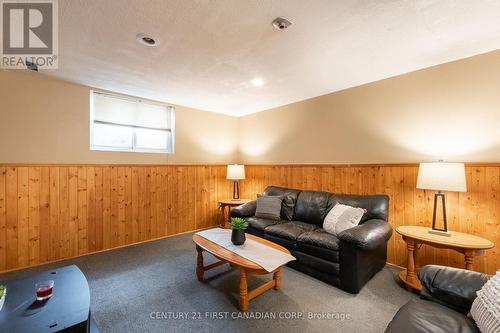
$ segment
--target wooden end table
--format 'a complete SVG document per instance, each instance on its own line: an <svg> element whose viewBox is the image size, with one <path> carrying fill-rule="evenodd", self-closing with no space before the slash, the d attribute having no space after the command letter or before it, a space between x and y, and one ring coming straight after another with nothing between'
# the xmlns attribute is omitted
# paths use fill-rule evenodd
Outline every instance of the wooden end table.
<svg viewBox="0 0 500 333"><path fill-rule="evenodd" d="M219 213L218 217L220 226L224 228L226 228L226 224L230 221L230 215L232 208L233 208L248 202L252 200L250 199L237 199L239 200L231 199L223 199L218 201L218 207Z"/></svg>
<svg viewBox="0 0 500 333"><path fill-rule="evenodd" d="M407 245L407 268L398 273L401 280L406 286L408 290L416 289L421 291L421 285L416 272L416 259L418 251L421 245L424 244L437 248L451 249L465 255L465 268L468 270L473 270L474 257L483 255L485 249L493 248L494 244L489 240L473 235L459 232L449 231L452 236L448 236L433 234L428 232L429 228L417 226L401 226L396 228L396 232L402 236Z"/></svg>
<svg viewBox="0 0 500 333"><path fill-rule="evenodd" d="M240 272L239 295L239 309L242 311L248 311L249 301L258 296L271 289L279 290L281 285L282 265L272 272L268 272L261 266L235 253L228 250L223 247L200 236L195 234L192 241L196 244L197 256L197 261L196 274L199 281L203 281L204 277L204 272L224 264L228 263L232 266L238 268ZM273 279L248 292L247 281L247 276L251 274L256 275L273 274ZM285 253L290 254L287 249L277 244L253 235L246 234L247 238L258 242ZM205 266L203 262L203 254L204 250L220 260Z"/></svg>

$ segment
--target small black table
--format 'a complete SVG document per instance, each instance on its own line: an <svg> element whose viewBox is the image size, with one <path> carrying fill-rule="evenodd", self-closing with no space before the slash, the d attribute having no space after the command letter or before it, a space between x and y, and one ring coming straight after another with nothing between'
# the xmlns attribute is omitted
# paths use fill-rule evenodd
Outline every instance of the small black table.
<svg viewBox="0 0 500 333"><path fill-rule="evenodd" d="M2 282L7 288L5 303L0 313L0 332L76 332L98 332L97 328L93 322L90 313L90 296L88 283L84 275L77 266L71 265L36 274L25 278L10 280ZM37 302L35 292L35 283L48 280L54 280L53 296L45 301Z"/></svg>

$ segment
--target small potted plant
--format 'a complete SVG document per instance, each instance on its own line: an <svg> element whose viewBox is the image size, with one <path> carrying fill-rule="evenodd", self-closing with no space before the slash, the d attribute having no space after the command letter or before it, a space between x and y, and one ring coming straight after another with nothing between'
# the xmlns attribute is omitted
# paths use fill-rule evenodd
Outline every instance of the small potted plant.
<svg viewBox="0 0 500 333"><path fill-rule="evenodd" d="M6 293L6 286L2 285L0 285L0 310L1 310L5 301Z"/></svg>
<svg viewBox="0 0 500 333"><path fill-rule="evenodd" d="M231 221L232 234L231 235L231 240L234 245L243 245L246 239L245 233L245 230L248 226L248 221L247 223L244 219L236 217L238 218L232 218Z"/></svg>

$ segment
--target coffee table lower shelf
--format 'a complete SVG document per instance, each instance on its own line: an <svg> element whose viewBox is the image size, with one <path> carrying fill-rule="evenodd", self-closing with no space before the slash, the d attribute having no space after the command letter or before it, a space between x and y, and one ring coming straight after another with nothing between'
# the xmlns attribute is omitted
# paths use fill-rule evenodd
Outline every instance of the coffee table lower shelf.
<svg viewBox="0 0 500 333"><path fill-rule="evenodd" d="M248 269L239 265L238 268L240 273L239 294L239 309L242 311L248 311L249 301L269 290L272 289L278 290L281 285L281 280L282 266L272 272L268 272L264 270L258 270ZM204 281L204 272L225 264L236 265L217 256L212 253L219 261L205 266L203 256L204 249L198 245L196 245L197 255L197 261L196 274L199 281ZM258 275L273 274L273 279L250 291L248 291L247 280L247 276L251 274Z"/></svg>

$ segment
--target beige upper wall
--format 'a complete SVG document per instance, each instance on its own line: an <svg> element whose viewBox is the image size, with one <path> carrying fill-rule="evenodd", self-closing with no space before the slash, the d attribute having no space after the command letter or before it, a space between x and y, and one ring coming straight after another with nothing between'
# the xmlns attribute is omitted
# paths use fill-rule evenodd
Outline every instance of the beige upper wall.
<svg viewBox="0 0 500 333"><path fill-rule="evenodd" d="M486 54L446 64L250 115L239 118L197 110L180 106L176 106L176 154L157 154L89 151L88 125L90 88L58 80L36 73L24 71L0 71L0 163L102 163L147 164L176 163L180 164L229 163L358 163L403 163L442 159L473 162L500 162L500 51Z"/></svg>
<svg viewBox="0 0 500 333"><path fill-rule="evenodd" d="M93 163L156 164L171 163L182 164L235 163L238 157L236 140L238 119L234 117L202 111L176 105L176 154L161 154L89 151L89 98L90 88L50 78L37 73L15 70L8 71L0 70L0 163Z"/></svg>
<svg viewBox="0 0 500 333"><path fill-rule="evenodd" d="M239 127L240 163L401 163L443 159L448 160L479 162L500 162L500 50L490 53L430 68L265 111L240 118Z"/></svg>

